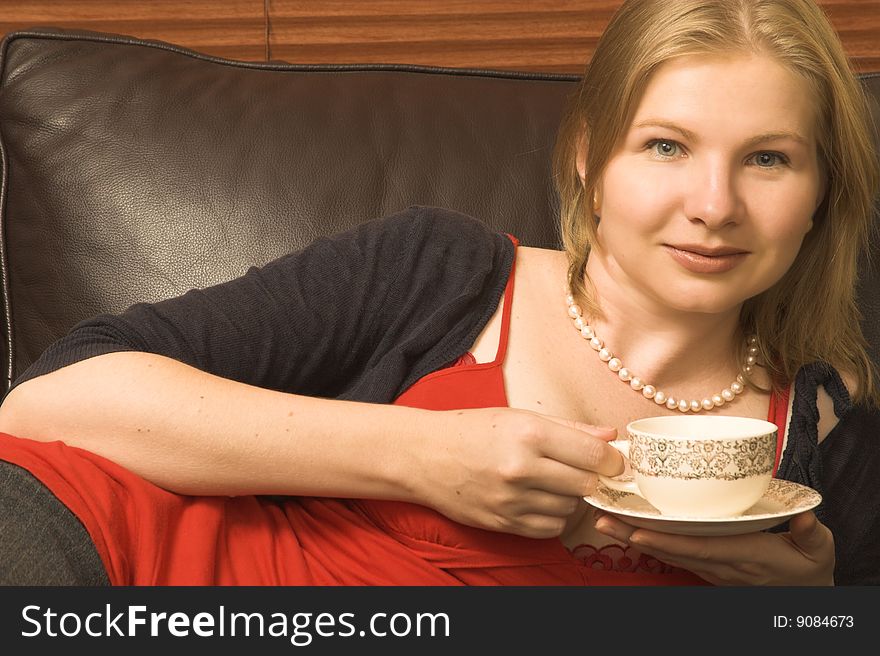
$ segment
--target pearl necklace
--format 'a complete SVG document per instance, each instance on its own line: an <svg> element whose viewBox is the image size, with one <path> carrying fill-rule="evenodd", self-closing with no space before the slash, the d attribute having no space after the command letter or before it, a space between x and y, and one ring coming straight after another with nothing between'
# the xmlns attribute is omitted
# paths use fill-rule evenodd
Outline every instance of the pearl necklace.
<svg viewBox="0 0 880 656"><path fill-rule="evenodd" d="M575 302L573 295L569 292L566 298L569 317L573 319L574 325L584 339L589 340L589 344L598 354L599 359L606 363L611 371L616 373L620 381L627 383L635 391L640 391L645 398L654 400L657 405L665 405L669 410L678 409L681 413L691 412L696 413L704 410L708 411L732 401L745 390L743 374L738 374L735 381L718 393L700 400L679 400L652 385L644 383L638 376L633 375L613 353L609 350L582 317L582 310ZM743 368L746 373L750 373L757 360L758 351L756 335L748 338L748 353Z"/></svg>

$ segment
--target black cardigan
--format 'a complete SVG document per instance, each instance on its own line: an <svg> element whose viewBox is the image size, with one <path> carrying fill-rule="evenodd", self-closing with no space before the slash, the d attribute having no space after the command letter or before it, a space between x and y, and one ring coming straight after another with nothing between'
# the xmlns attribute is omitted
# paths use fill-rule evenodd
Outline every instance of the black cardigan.
<svg viewBox="0 0 880 656"><path fill-rule="evenodd" d="M158 303L135 305L119 316L103 315L81 323L55 344L15 381L15 385L72 363L104 353L129 350L159 353L222 377L265 388L320 397L389 403L422 376L454 360L468 349L498 306L514 257L513 242L474 219L449 210L413 207L335 236L319 239L304 249L278 259L235 280ZM788 443L777 476L813 487L824 496L815 513L835 535L837 561L834 578L838 584L880 584L880 414L853 404L835 369L820 363L803 367L796 379ZM842 419L823 442L818 445L816 391L822 384L833 399L836 414Z"/></svg>

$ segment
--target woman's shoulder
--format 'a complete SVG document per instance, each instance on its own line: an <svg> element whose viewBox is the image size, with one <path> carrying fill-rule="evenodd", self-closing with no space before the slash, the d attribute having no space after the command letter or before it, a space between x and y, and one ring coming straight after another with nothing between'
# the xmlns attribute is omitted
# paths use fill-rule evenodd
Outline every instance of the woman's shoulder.
<svg viewBox="0 0 880 656"><path fill-rule="evenodd" d="M515 275L516 281L514 302L520 309L527 308L533 311L523 313L528 319L529 315L542 314L549 309L544 307L549 301L550 305L561 303L565 296L568 270L568 260L564 251L521 246L517 249Z"/></svg>
<svg viewBox="0 0 880 656"><path fill-rule="evenodd" d="M554 284L559 290L563 290L567 279L568 261L565 251L542 248L521 246L517 250L516 262L518 278L527 278L545 284Z"/></svg>

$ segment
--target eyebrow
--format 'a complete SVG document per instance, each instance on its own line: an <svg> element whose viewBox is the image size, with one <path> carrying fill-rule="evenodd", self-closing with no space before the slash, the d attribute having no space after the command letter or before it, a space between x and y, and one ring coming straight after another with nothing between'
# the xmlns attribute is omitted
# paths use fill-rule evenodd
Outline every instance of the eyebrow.
<svg viewBox="0 0 880 656"><path fill-rule="evenodd" d="M809 140L796 132L788 131L777 131L773 132L763 133L750 138L744 144L750 147L758 144L776 140L789 139L806 146L810 145ZM633 124L633 128L655 127L665 128L679 133L687 139L695 142L699 140L696 134L672 122L656 119L650 119Z"/></svg>

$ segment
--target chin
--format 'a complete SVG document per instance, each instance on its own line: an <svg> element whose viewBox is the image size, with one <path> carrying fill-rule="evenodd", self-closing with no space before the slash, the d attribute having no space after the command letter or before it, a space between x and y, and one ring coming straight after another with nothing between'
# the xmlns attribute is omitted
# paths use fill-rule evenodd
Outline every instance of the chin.
<svg viewBox="0 0 880 656"><path fill-rule="evenodd" d="M681 312L697 314L714 315L719 315L734 311L738 312L739 308L743 301L742 300L736 303L724 305L717 303L694 304L673 308Z"/></svg>
<svg viewBox="0 0 880 656"><path fill-rule="evenodd" d="M697 288L692 285L684 285L675 293L670 293L668 289L658 293L658 299L672 310L689 313L712 314L721 314L738 309L748 297L743 297L739 290L735 294L733 287L712 285L713 289Z"/></svg>

